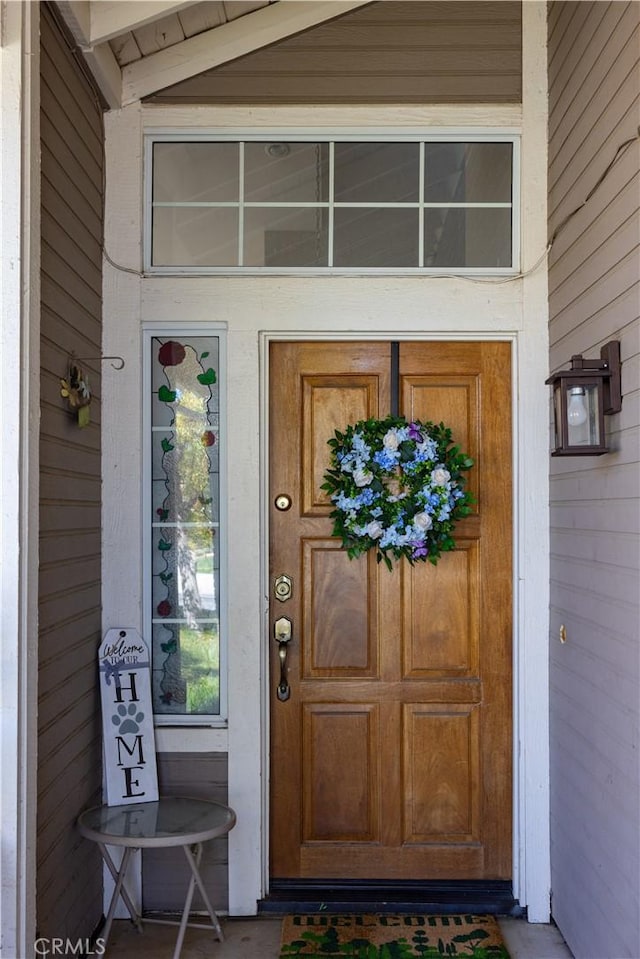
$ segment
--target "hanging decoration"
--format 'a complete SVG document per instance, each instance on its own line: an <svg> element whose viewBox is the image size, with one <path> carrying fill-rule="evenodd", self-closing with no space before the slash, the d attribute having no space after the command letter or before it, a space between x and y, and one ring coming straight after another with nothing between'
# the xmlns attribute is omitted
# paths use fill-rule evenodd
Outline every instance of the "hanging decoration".
<svg viewBox="0 0 640 959"><path fill-rule="evenodd" d="M70 409L77 417L78 426L82 428L87 427L90 422L90 405L92 397L88 377L77 363L70 359L66 378L60 378L61 387L60 394L67 402Z"/></svg>
<svg viewBox="0 0 640 959"><path fill-rule="evenodd" d="M123 369L125 365L124 359L119 356L107 356L103 355L78 358L74 354L70 354L68 362L68 370L66 378L60 378L60 396L67 401L69 408L76 416L79 427L84 428L90 424L90 405L92 398L88 377L79 365L79 360L98 362L110 360L113 368L117 370Z"/></svg>
<svg viewBox="0 0 640 959"><path fill-rule="evenodd" d="M472 468L473 460L452 443L452 432L442 423L408 421L402 416L390 416L384 419L361 420L327 441L331 451L331 464L321 488L328 493L334 508L330 515L334 522L333 535L340 537L343 545L352 559L372 549L376 550L377 562L384 561L388 568L392 568L391 558L405 558L411 563L428 560L435 565L442 553L455 547L453 533L457 521L471 512L472 496L464 487L465 479L462 473Z"/></svg>

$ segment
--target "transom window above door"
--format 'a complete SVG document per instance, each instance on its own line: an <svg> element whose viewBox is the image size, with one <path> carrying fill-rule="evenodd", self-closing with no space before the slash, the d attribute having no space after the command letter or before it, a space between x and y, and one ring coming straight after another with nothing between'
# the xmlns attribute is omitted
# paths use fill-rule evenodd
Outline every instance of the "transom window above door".
<svg viewBox="0 0 640 959"><path fill-rule="evenodd" d="M379 139L256 138L239 140L167 135L147 137L145 270L162 273L430 272L443 273L514 273L517 269L517 138L503 136L457 139L452 137Z"/></svg>

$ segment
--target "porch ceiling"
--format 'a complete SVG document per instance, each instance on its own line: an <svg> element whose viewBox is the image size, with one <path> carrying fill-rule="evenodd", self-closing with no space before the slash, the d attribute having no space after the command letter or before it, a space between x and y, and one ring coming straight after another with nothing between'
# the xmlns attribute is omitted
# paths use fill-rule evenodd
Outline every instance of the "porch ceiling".
<svg viewBox="0 0 640 959"><path fill-rule="evenodd" d="M58 0L56 5L85 58L110 108L117 109L169 86L365 5L371 0L234 0L230 2L154 0Z"/></svg>

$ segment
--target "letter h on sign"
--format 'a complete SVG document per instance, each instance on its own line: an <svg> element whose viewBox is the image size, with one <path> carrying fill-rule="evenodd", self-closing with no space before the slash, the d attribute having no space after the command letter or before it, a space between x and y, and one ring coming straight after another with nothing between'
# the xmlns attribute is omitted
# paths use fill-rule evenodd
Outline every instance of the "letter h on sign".
<svg viewBox="0 0 640 959"><path fill-rule="evenodd" d="M134 629L115 629L108 630L99 650L99 664L103 727L106 797L108 805L120 805L141 802L151 802L158 799L158 786L153 721L149 656L146 644Z"/></svg>

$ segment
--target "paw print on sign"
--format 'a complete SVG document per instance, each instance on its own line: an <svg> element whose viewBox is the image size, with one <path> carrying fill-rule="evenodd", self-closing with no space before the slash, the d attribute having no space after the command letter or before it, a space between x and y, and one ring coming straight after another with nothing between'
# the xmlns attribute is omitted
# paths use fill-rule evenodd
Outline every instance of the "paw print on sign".
<svg viewBox="0 0 640 959"><path fill-rule="evenodd" d="M138 733L139 729L139 724L144 720L144 713L137 711L137 706L134 702L127 707L121 704L117 709L117 714L112 715L112 722L117 727L119 734Z"/></svg>

